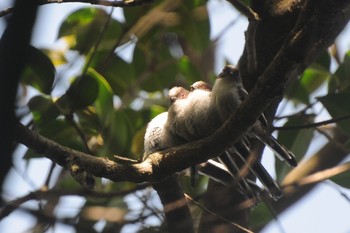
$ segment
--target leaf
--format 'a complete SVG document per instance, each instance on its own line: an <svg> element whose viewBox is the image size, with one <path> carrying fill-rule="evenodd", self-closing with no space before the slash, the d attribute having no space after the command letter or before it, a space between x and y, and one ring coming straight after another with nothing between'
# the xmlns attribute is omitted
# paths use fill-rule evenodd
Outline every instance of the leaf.
<svg viewBox="0 0 350 233"><path fill-rule="evenodd" d="M78 77L71 85L69 89L67 90L66 94L70 105L73 110L82 109L93 103L96 99L98 95L99 87L98 81L96 76L94 72L89 69L88 70L87 75Z"/></svg>
<svg viewBox="0 0 350 233"><path fill-rule="evenodd" d="M266 204L261 202L250 212L251 227L254 229L258 229L263 227L264 226L273 219L271 212Z"/></svg>
<svg viewBox="0 0 350 233"><path fill-rule="evenodd" d="M113 93L111 87L101 74L99 74L95 69L89 68L89 74L94 76L98 82L99 87L98 96L95 102L96 112L99 120L101 133L104 141L104 145L99 152L99 154L107 154L111 156L114 154L128 154L130 149L131 142L130 125L129 118L121 111L115 110L113 103Z"/></svg>
<svg viewBox="0 0 350 233"><path fill-rule="evenodd" d="M304 128L306 129L286 130L280 130L278 134L278 141L283 145L293 152L296 157L296 160L299 161L304 157L309 147L313 137L314 129L312 128ZM290 117L284 125L284 127L296 126L300 126L312 123L314 122L314 115L301 115L299 116ZM276 160L276 165L275 163L277 178L278 181L282 181L286 175L292 168L285 165L285 163L278 160Z"/></svg>
<svg viewBox="0 0 350 233"><path fill-rule="evenodd" d="M99 89L98 90L98 96L95 101L96 111L97 114L103 127L106 127L112 120L112 116L114 113L113 96L113 92L111 87L109 84L102 75L95 70L91 68L89 68L89 74L94 76L95 78L98 82Z"/></svg>
<svg viewBox="0 0 350 233"><path fill-rule="evenodd" d="M290 87L286 94L288 98L292 99L297 102L296 103L300 102L305 104L309 104L310 102L309 98L311 94L315 92L319 88L329 79L330 75L329 71L327 70L322 66L316 63L314 63L304 71L299 80L295 81Z"/></svg>
<svg viewBox="0 0 350 233"><path fill-rule="evenodd" d="M335 94L329 94L325 96L316 99L320 100L330 114L333 118L342 116L349 115L350 111L349 98L350 100L350 90L349 90ZM338 125L344 130L349 133L350 133L350 120L345 120L347 121L341 121L337 122L337 126Z"/></svg>
<svg viewBox="0 0 350 233"><path fill-rule="evenodd" d="M56 66L62 65L67 63L67 60L65 56L66 55L66 51L64 50L60 50L46 49L42 49L42 50L50 59L53 65Z"/></svg>
<svg viewBox="0 0 350 233"><path fill-rule="evenodd" d="M348 52L347 52L342 63L341 63L336 71L332 76L329 82L328 91L330 93L334 93L335 91L340 92L344 91L350 88L350 81L348 77L350 76L350 51Z"/></svg>
<svg viewBox="0 0 350 233"><path fill-rule="evenodd" d="M330 180L343 187L350 189L350 171L346 171L348 172L344 172L332 177L331 179L330 177Z"/></svg>
<svg viewBox="0 0 350 233"><path fill-rule="evenodd" d="M189 83L193 83L196 81L201 80L201 75L196 67L190 60L187 56L182 56L179 61L178 64L179 70L186 78L186 79Z"/></svg>
<svg viewBox="0 0 350 233"><path fill-rule="evenodd" d="M111 54L107 51L100 51L96 53L91 64L91 65L98 73L102 75L109 84L113 90L113 93L119 96L124 95L125 91L132 85L135 78L135 69L132 64L127 63L127 62L115 54Z"/></svg>
<svg viewBox="0 0 350 233"><path fill-rule="evenodd" d="M134 136L132 140L131 149L132 154L141 156L143 154L144 150L144 137L146 129L146 125L140 129Z"/></svg>
<svg viewBox="0 0 350 233"><path fill-rule="evenodd" d="M208 48L210 41L210 24L207 9L204 5L196 8L192 11L183 11L186 13L182 17L182 22L179 26L178 33L190 43L192 47L198 51L203 51Z"/></svg>
<svg viewBox="0 0 350 233"><path fill-rule="evenodd" d="M325 69L321 66L317 64L313 64L305 70L301 77L301 82L300 84L309 92L307 93L312 93L316 90L329 79L330 75L329 71Z"/></svg>
<svg viewBox="0 0 350 233"><path fill-rule="evenodd" d="M126 22L126 25L129 27L134 26L134 24L144 16L148 11L154 7L156 7L157 6L152 4L148 6L147 5L142 7L133 7L131 8L127 7L123 8L124 17ZM154 3L157 4L157 2Z"/></svg>
<svg viewBox="0 0 350 233"><path fill-rule="evenodd" d="M22 76L22 81L27 84L33 87L42 93L49 94L51 91L55 76L56 71L54 66L49 58L43 52L32 46L28 46L28 56L27 65L24 70Z"/></svg>
<svg viewBox="0 0 350 233"><path fill-rule="evenodd" d="M29 100L28 104L29 108L30 109L33 116L33 118L36 124L40 126L43 126L53 121L60 115L60 111L59 110L54 103L50 96L40 95L36 96L35 96Z"/></svg>
<svg viewBox="0 0 350 233"><path fill-rule="evenodd" d="M85 8L75 11L69 15L61 25L58 34L58 38L66 38L70 48L77 50L82 54L86 54L96 43L100 34L102 29L110 16L102 9L94 8ZM116 42L118 37L122 33L122 28L121 23L112 18L111 18L107 27L103 34L102 40L103 42L99 48L103 50L112 48Z"/></svg>

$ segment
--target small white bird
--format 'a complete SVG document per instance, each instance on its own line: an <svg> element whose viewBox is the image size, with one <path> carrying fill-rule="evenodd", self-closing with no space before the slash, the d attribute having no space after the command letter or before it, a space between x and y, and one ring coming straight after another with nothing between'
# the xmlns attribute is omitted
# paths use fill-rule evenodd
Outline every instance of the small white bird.
<svg viewBox="0 0 350 233"><path fill-rule="evenodd" d="M163 112L158 115L149 122L147 126L144 138L144 151L143 160L147 159L148 156L152 153L170 148L179 145L186 143L187 141L175 134L171 131L169 125L174 121L172 117L167 112ZM233 180L229 173L223 166L213 160L209 160L205 163L199 164L198 167L200 173L209 177L223 184L233 183ZM170 106L176 102L188 97L189 91L181 87L173 87L169 92Z"/></svg>
<svg viewBox="0 0 350 233"><path fill-rule="evenodd" d="M219 116L216 111L215 107L212 105L211 96L211 87L208 83L201 81L197 81L191 87L191 91L186 98L179 99L173 98L175 100L168 109L169 119L172 119L169 125L173 134L177 135L189 142L203 138L212 134L215 130L221 126L221 121ZM219 161L224 164L227 170L231 175L233 181L236 181L239 172L239 168L235 161L230 154L226 153L218 156ZM238 186L241 192L249 197L255 197L255 193L245 179L243 179L238 181ZM195 170L192 166L192 174L195 174ZM177 93L177 88L172 92Z"/></svg>

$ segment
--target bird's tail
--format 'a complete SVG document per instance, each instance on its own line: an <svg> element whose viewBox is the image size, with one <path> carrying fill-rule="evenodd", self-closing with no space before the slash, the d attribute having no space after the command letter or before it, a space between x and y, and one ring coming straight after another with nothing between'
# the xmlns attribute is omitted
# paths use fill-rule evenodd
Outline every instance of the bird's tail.
<svg viewBox="0 0 350 233"><path fill-rule="evenodd" d="M297 166L297 162L295 156L292 152L287 149L275 139L272 135L260 134L258 135L256 135L258 139L270 148L274 153L281 161L285 161L288 165L292 167L296 167Z"/></svg>
<svg viewBox="0 0 350 233"><path fill-rule="evenodd" d="M268 191L270 196L275 200L279 199L282 195L282 193L279 186L276 182L270 175L260 162L260 161L257 160L250 164L246 161L245 157L249 156L250 152L250 149L245 146L244 141L238 141L235 145L237 152L236 154L238 155L240 160L245 164L248 164L249 169L260 181Z"/></svg>

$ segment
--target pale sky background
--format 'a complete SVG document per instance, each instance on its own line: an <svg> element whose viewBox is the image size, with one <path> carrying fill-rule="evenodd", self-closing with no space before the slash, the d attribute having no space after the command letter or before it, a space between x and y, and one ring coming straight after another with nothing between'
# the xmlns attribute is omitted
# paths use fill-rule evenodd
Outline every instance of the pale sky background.
<svg viewBox="0 0 350 233"><path fill-rule="evenodd" d="M270 233L350 233L350 202L340 195L339 189L350 197L350 191L325 182L321 184L296 205L283 214L279 220L280 224L272 223L262 232ZM50 47L54 46L58 48L63 45L56 42L57 30L64 17L71 12L80 7L91 6L87 4L66 4L53 4L40 7L40 14L37 20L36 29L33 38L33 44L40 48ZM50 161L46 159L37 159L29 164L27 171L21 158L22 154L17 152L14 162L18 170L26 172L22 175L17 171L11 170L12 176L7 182L6 196L10 199L22 196L38 188L42 185L48 171ZM224 64L224 58L228 58L231 62L236 63L243 50L244 42L244 32L248 22L242 17L234 26L229 28L219 42L217 73L221 70ZM213 0L209 2L209 9L212 26L212 38L214 38L231 22L237 18L237 14L232 8L230 4L222 0ZM24 232L32 225L34 218L20 211L16 211L11 215L0 222L0 232L7 233L19 233ZM59 212L61 216L74 216L77 210L83 203L80 197L67 197L61 200ZM350 49L350 41L349 26L337 41L343 53ZM326 142L322 136L316 135L317 139L307 154L311 154L319 148L322 144ZM62 233L61 232L67 233L72 232L70 228L61 224L52 231L48 232ZM264 164L271 169L273 162L265 158L273 158L269 155L265 155ZM9 6L9 1L3 0L0 3L0 10L4 9ZM324 110L317 120L329 119L329 116ZM121 9L115 9L114 13L117 18L122 19ZM33 201L25 204L25 206L35 205L37 203ZM326 91L321 89L318 95L324 95ZM2 31L3 23L0 19L0 34ZM135 203L133 198L129 196L128 201ZM133 227L128 230L123 232L132 232ZM28 178L32 183L28 184ZM236 39L232 43L232 38Z"/></svg>

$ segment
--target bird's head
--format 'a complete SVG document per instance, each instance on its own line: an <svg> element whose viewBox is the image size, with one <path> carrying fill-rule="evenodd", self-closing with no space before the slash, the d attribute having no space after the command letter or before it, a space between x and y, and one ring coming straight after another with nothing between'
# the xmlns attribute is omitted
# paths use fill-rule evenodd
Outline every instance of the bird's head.
<svg viewBox="0 0 350 233"><path fill-rule="evenodd" d="M212 89L211 85L203 81L198 81L194 83L191 86L191 91L198 90L200 90L211 91Z"/></svg>
<svg viewBox="0 0 350 233"><path fill-rule="evenodd" d="M170 100L170 104L171 104L175 101L179 99L183 99L187 98L188 94L189 94L188 90L184 89L186 88L180 87L174 86L176 87L171 88L169 91L168 95Z"/></svg>
<svg viewBox="0 0 350 233"><path fill-rule="evenodd" d="M232 79L237 79L239 76L239 70L236 66L232 65L226 65L220 74L219 74L217 78L219 79L221 78L225 79L223 78Z"/></svg>

